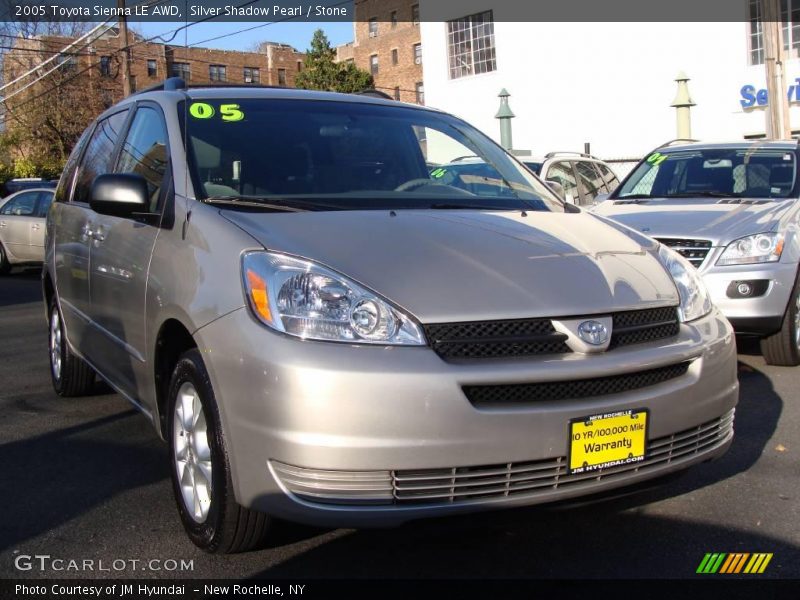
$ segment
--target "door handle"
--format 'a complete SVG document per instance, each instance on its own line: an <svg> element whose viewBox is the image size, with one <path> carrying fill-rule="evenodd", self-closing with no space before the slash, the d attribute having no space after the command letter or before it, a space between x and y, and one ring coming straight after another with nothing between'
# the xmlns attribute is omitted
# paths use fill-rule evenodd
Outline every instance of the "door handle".
<svg viewBox="0 0 800 600"><path fill-rule="evenodd" d="M41 229L40 228L40 225L38 224L32 224L32 229L37 230Z"/></svg>

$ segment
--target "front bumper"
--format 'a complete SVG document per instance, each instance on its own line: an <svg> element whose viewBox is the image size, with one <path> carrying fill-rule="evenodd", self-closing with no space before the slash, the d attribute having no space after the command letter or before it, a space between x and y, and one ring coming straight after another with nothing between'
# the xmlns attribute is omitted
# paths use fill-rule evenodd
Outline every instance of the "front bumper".
<svg viewBox="0 0 800 600"><path fill-rule="evenodd" d="M737 333L760 335L769 335L780 329L798 271L797 264L779 262L770 264L712 267L702 271L702 275L714 303L731 322ZM729 291L732 283L743 281L767 282L765 292L755 297L743 298L730 298ZM710 258L716 259L716 255Z"/></svg>
<svg viewBox="0 0 800 600"><path fill-rule="evenodd" d="M219 402L237 499L241 504L287 519L327 526L391 525L423 517L553 501L593 493L663 475L723 454L732 440L732 412L738 400L735 345L730 324L716 310L702 320L682 325L679 335L671 340L640 344L593 355L580 354L446 363L428 347L382 348L297 340L268 330L257 324L242 308L195 332ZM615 468L578 477L564 474L569 420L598 413L641 408L649 409L648 459L661 455L661 460L631 468ZM626 392L577 400L545 401L516 407L475 408L462 392L463 385L506 384L595 378L650 369L691 360L689 370L679 378ZM510 486L490 495L441 495L407 503L402 500L402 485L441 479L444 470L460 477L465 473L479 473L501 486L500 478L536 471L551 477L550 484L511 490ZM330 480L355 492L355 502L332 504L325 502L325 482ZM359 501L358 491L365 479L382 492ZM316 490L320 495L294 493L291 489Z"/></svg>

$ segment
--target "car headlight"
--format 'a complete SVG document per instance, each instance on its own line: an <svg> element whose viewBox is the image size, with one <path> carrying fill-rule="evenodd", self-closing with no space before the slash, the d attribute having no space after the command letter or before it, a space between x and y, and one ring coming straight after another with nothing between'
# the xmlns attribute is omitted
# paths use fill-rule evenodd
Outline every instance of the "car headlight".
<svg viewBox="0 0 800 600"><path fill-rule="evenodd" d="M425 345L425 340L420 327L411 317L376 294L342 275L315 263L272 252L254 251L243 254L242 267L243 284L251 311L264 324L280 332L306 339L388 345Z"/></svg>
<svg viewBox="0 0 800 600"><path fill-rule="evenodd" d="M726 247L716 264L721 266L728 265L736 265L775 262L780 259L784 244L784 236L779 233L762 233L738 239L734 241Z"/></svg>
<svg viewBox="0 0 800 600"><path fill-rule="evenodd" d="M708 314L713 309L709 294L703 281L696 268L691 265L688 260L676 252L661 244L658 250L659 258L670 273L679 292L680 302L679 314L681 321L686 322L698 319Z"/></svg>

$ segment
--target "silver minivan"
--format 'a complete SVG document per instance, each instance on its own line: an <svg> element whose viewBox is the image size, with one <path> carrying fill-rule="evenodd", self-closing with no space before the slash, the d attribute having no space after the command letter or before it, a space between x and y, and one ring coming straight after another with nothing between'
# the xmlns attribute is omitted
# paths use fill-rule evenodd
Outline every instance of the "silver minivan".
<svg viewBox="0 0 800 600"><path fill-rule="evenodd" d="M331 526L392 525L413 519L562 500L648 480L718 457L731 445L738 388L733 328L711 303L698 273L682 256L642 235L562 203L541 181L475 128L446 113L371 97L285 89L192 88L173 78L155 90L135 94L102 114L81 139L68 161L47 221L47 254L43 277L53 386L63 397L87 394L97 374L144 413L169 445L172 480L179 514L191 541L210 552L236 552L259 545L274 517ZM428 166L474 154L490 166L474 193L436 181Z"/></svg>

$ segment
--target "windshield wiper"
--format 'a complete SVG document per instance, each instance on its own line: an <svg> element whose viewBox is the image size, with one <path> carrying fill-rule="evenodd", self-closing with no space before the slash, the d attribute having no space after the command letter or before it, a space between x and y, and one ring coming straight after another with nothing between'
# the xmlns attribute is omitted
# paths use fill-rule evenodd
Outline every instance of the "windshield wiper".
<svg viewBox="0 0 800 600"><path fill-rule="evenodd" d="M203 199L201 201L208 204L219 205L229 205L254 207L285 212L306 212L308 209L289 205L281 203L268 202L265 198L254 196L238 196L230 195L228 196L214 196Z"/></svg>
<svg viewBox="0 0 800 600"><path fill-rule="evenodd" d="M735 198L741 195L737 194L708 190L702 190L704 191L691 192L687 192L665 195L664 198L682 198L701 197L724 198Z"/></svg>
<svg viewBox="0 0 800 600"><path fill-rule="evenodd" d="M430 209L443 210L483 210L502 211L525 210L524 208L514 208L506 207L488 206L464 204L450 203L437 203L429 206Z"/></svg>

